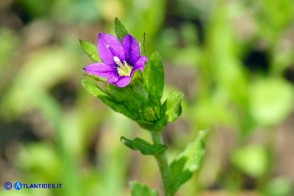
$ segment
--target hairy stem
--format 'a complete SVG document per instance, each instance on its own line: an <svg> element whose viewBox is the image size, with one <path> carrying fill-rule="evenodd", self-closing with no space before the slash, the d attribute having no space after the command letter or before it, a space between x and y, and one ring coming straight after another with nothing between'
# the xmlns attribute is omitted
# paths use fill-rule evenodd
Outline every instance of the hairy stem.
<svg viewBox="0 0 294 196"><path fill-rule="evenodd" d="M173 196L174 194L172 193L171 174L167 159L165 151L164 151L160 153L153 156L155 157L160 170L162 180L164 191L164 195L167 196ZM151 132L152 139L154 144L157 144L164 145L163 137L162 136L162 132Z"/></svg>

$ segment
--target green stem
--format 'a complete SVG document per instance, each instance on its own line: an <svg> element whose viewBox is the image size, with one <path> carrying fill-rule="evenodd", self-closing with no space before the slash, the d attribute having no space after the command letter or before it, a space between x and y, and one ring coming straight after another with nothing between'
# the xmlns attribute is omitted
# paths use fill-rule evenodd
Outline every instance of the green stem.
<svg viewBox="0 0 294 196"><path fill-rule="evenodd" d="M170 170L167 159L165 151L164 151L160 153L153 156L155 157L160 170L162 180L164 191L164 195L167 196L172 196L175 194L172 192L171 175ZM164 145L163 137L161 132L158 132L152 131L151 134L152 139L154 144L157 144Z"/></svg>

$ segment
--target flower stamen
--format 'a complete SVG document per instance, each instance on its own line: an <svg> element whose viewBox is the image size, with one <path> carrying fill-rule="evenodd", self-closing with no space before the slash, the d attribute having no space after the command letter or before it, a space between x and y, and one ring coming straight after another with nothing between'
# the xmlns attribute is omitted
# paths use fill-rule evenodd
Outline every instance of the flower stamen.
<svg viewBox="0 0 294 196"><path fill-rule="evenodd" d="M117 69L119 76L130 76L131 72L133 68L133 67L128 65L126 61L124 61L124 65L121 61L117 56L114 56L113 58L118 67L117 68Z"/></svg>

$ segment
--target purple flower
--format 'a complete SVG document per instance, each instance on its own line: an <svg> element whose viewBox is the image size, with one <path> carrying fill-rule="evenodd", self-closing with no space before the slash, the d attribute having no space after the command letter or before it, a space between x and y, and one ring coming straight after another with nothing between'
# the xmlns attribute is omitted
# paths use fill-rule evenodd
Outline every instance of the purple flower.
<svg viewBox="0 0 294 196"><path fill-rule="evenodd" d="M146 56L141 56L139 44L135 38L128 34L123 38L122 43L114 36L109 34L98 33L98 50L101 58L103 62L94 63L87 66L83 68L88 74L100 77L107 79L107 82L115 85L118 87L124 87L128 85L131 81L131 79L136 70L143 71L145 65L148 60Z"/></svg>

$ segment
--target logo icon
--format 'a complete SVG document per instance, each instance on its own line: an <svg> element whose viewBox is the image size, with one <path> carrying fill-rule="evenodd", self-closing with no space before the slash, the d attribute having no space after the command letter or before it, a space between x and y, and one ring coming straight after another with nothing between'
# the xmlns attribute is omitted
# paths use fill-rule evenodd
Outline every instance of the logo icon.
<svg viewBox="0 0 294 196"><path fill-rule="evenodd" d="M14 187L17 191L18 190L22 189L22 183L20 182L16 182L14 183Z"/></svg>
<svg viewBox="0 0 294 196"><path fill-rule="evenodd" d="M12 183L11 182L7 182L4 184L4 188L7 190L10 190L12 187Z"/></svg>

